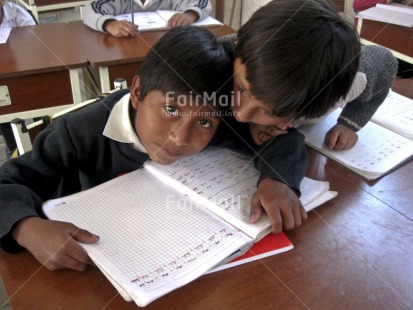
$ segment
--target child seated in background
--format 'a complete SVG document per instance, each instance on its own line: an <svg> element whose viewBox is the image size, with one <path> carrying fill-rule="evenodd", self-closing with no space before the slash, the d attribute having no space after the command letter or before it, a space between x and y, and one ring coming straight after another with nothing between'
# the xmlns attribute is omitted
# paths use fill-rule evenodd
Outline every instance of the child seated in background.
<svg viewBox="0 0 413 310"><path fill-rule="evenodd" d="M95 30L108 33L117 37L133 37L137 35L139 30L138 26L129 21L123 20L119 21L115 19L115 15L128 14L132 12L146 12L160 10L172 10L177 11L167 23L171 27L189 25L208 16L211 12L212 6L209 0L184 1L170 0L165 1L155 0L133 0L133 9L132 9L130 0L97 0L85 5L83 13L83 21L85 25Z"/></svg>
<svg viewBox="0 0 413 310"><path fill-rule="evenodd" d="M240 89L244 94L240 100L240 104L233 108L238 121L251 122L251 131L256 144L263 144L292 125L316 121L341 106L343 110L334 127L326 134L325 141L328 147L335 150L350 149L357 141L357 132L369 121L377 109L385 99L395 78L397 67L397 61L387 49L377 46L360 47L358 36L353 26L342 18L327 0L274 0L256 11L247 23L237 32L236 55L234 70L234 89Z"/></svg>
<svg viewBox="0 0 413 310"><path fill-rule="evenodd" d="M149 52L133 81L131 88L115 92L101 101L83 109L60 117L43 130L34 141L32 151L6 162L0 169L0 244L2 249L8 252L17 252L27 248L41 264L52 270L67 268L83 271L89 262L87 254L77 242L88 243L98 242L99 237L70 223L47 220L41 210L41 206L44 201L82 191L139 168L149 159L162 164L167 164L200 151L210 143L256 155L256 166L261 172L256 195L253 199L262 203L276 232L280 224L279 218L284 217L272 201L274 188L280 184L299 192L300 183L306 170L307 160L303 136L294 130L278 137L257 156L249 132L248 124L234 122L231 127L231 116L226 117L228 103L232 96L232 73L233 57L230 44L218 41L207 29L188 26L171 29ZM295 225L300 226L303 215L297 214L298 209L290 212L289 216L296 217ZM204 100L194 99L194 94L201 95ZM281 195L275 198L284 201L285 197Z"/></svg>

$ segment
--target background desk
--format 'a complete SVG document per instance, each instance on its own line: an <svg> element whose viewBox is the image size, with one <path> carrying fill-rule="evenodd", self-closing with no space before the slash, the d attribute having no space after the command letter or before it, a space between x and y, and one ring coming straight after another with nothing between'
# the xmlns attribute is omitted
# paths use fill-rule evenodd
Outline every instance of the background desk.
<svg viewBox="0 0 413 310"><path fill-rule="evenodd" d="M310 149L310 168L307 176L321 180L329 180L332 189L340 192L336 198L311 212L307 221L301 228L287 233L295 248L291 251L240 266L204 276L148 305L145 309L379 309L413 309L413 211L412 207L413 195L413 160L407 163L390 174L375 182L367 182L349 170ZM137 309L136 304L125 302L97 268L90 268L85 273L66 270L54 272L45 269L28 253L10 255L0 252L0 272L14 309Z"/></svg>
<svg viewBox="0 0 413 310"><path fill-rule="evenodd" d="M24 119L52 114L70 104L77 103L82 101L80 89L81 82L80 74L81 68L87 66L87 60L80 49L73 49L74 43L72 39L72 33L66 23L48 24L13 28L6 44L0 44L0 86L7 86L10 95L11 105L0 106L0 123L8 122L17 117Z"/></svg>
<svg viewBox="0 0 413 310"><path fill-rule="evenodd" d="M128 87L130 86L138 68L151 48L167 31L159 31L141 32L137 37L131 38L117 38L113 36L93 30L85 26L82 21L69 22L69 26L75 35L74 37L75 43L85 54L90 66L99 69L99 77L101 85L101 90L103 93L108 92L113 88L113 81L117 78L123 78L127 80ZM217 36L220 36L236 32L227 26L215 26L207 28Z"/></svg>
<svg viewBox="0 0 413 310"><path fill-rule="evenodd" d="M405 61L413 64L413 28L406 27L390 24L370 20L364 19L358 19L358 29L362 43L367 45L371 44L375 44L383 46L391 50L396 57Z"/></svg>

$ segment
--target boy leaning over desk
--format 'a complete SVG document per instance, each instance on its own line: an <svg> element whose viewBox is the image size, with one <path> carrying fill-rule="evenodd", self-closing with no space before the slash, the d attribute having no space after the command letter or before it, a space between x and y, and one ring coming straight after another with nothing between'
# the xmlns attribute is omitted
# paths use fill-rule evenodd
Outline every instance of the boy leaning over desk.
<svg viewBox="0 0 413 310"><path fill-rule="evenodd" d="M149 159L162 164L169 164L181 158L195 154L210 144L228 147L254 156L256 166L261 172L257 190L261 204L270 218L274 233L280 229L279 218L286 216L272 200L275 186L288 184L299 196L299 187L307 167L307 156L302 135L293 129L277 137L267 145L260 149L253 144L248 124L235 122L225 102L231 97L233 56L230 44L216 40L212 33L203 28L188 26L172 29L153 47L134 79L130 90L121 90L110 95L100 102L78 111L60 117L39 134L34 142L32 151L5 163L0 169L0 245L3 250L13 253L26 249L32 253L38 261L51 270L67 268L83 271L90 262L86 253L77 242L88 243L98 242L99 237L70 223L47 220L41 210L42 203L49 199L64 196L90 188L128 172L141 168L144 162ZM194 94L202 94L204 99L194 98ZM302 210L289 210L291 216ZM262 179L271 182L262 186Z"/></svg>
<svg viewBox="0 0 413 310"><path fill-rule="evenodd" d="M167 21L170 27L189 25L210 15L212 7L210 0L184 0L182 1L174 0L118 0L114 1L110 0L97 0L85 5L83 13L83 21L85 25L95 30L108 33L117 37L132 37L137 35L139 30L138 26L131 22L126 20L118 21L114 16L124 14L129 14L135 12L152 12L158 10L169 10L178 11Z"/></svg>
<svg viewBox="0 0 413 310"><path fill-rule="evenodd" d="M273 0L255 12L252 16L239 30L236 39L234 73L235 89L242 90L238 94L242 94L239 104L234 109L237 120L251 123L251 131L257 144L263 143L290 126L298 126L302 124L317 122L339 107L344 108L336 123L326 134L325 143L329 148L338 151L349 149L355 145L358 138L357 133L370 119L385 99L395 78L397 69L397 61L390 51L380 46L361 46L358 35L354 27L343 18L328 0Z"/></svg>

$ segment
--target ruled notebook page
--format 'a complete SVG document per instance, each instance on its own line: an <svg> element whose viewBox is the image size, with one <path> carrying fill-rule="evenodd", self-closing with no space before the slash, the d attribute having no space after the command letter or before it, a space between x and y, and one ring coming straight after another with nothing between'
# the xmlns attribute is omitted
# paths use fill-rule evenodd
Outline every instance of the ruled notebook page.
<svg viewBox="0 0 413 310"><path fill-rule="evenodd" d="M413 100L403 96L390 90L389 94L373 116L371 121L412 140L413 140Z"/></svg>
<svg viewBox="0 0 413 310"><path fill-rule="evenodd" d="M157 175L159 179L164 179L166 183L170 183L174 181L184 184L187 188L186 194L194 200L198 201L227 221L240 229L248 235L255 239L261 233L265 234L269 231L270 223L265 212L257 224L250 224L250 204L251 198L256 190L257 182L259 175L258 171L254 168L252 162L246 157L242 155L224 148L209 147L201 152L188 158L185 158L169 165L165 166L149 161L145 163L145 168Z"/></svg>
<svg viewBox="0 0 413 310"><path fill-rule="evenodd" d="M141 306L197 278L226 258L252 241L228 224L173 189L161 183L143 168L84 192L48 202L43 207L46 214L52 219L71 222L78 226L100 236L99 242L94 245L84 245L92 259L108 274Z"/></svg>
<svg viewBox="0 0 413 310"><path fill-rule="evenodd" d="M250 158L225 148L209 147L191 157L182 159L172 164L164 166L151 162L145 163L145 168L155 174L167 184L177 181L183 184L189 189L185 193L193 199L207 206L210 210L240 229L253 238L258 239L268 233L271 225L266 213L264 212L259 222L254 224L250 224L250 205L251 199L257 188L259 173L255 168ZM329 183L310 179L305 177L301 185L302 195L301 200L304 206L308 205L311 209L334 197L336 193L329 192ZM330 194L321 200L316 200L328 192Z"/></svg>
<svg viewBox="0 0 413 310"><path fill-rule="evenodd" d="M355 146L349 150L339 151L330 150L324 143L325 135L329 129L335 125L338 117L341 113L341 109L337 109L322 121L316 124L299 126L298 130L305 135L305 140L308 145L342 164L366 178L370 180L375 179L387 173L402 163L413 155L413 141L372 122L369 122L357 133L359 138Z"/></svg>

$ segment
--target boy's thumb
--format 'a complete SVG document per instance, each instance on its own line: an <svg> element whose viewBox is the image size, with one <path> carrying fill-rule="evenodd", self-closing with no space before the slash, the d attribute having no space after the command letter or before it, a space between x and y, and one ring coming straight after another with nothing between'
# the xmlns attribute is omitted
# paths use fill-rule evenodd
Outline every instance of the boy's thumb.
<svg viewBox="0 0 413 310"><path fill-rule="evenodd" d="M86 230L78 228L74 234L72 235L73 239L79 242L89 244L97 242L99 240L99 236L96 235Z"/></svg>

